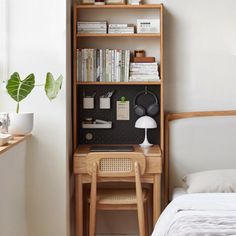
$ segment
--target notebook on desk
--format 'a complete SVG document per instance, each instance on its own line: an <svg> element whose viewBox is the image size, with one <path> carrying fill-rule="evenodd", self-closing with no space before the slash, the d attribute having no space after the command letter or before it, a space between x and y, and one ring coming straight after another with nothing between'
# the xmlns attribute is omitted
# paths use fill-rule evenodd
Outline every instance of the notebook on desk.
<svg viewBox="0 0 236 236"><path fill-rule="evenodd" d="M134 150L133 146L91 146L90 148L90 152L133 152Z"/></svg>

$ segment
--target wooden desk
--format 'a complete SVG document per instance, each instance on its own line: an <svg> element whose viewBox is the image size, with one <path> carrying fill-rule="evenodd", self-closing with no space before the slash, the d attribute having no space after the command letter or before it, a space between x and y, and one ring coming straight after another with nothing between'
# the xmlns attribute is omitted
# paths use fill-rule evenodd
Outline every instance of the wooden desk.
<svg viewBox="0 0 236 236"><path fill-rule="evenodd" d="M139 145L134 145L134 152L143 153L146 157L146 169L144 174L141 179L142 183L147 183L152 184L153 200L153 224L154 226L160 214L160 206L161 198L160 196L161 190L160 188L161 184L162 162L160 146L155 145L150 148L146 150L141 149ZM75 185L76 209L76 236L83 236L83 184L87 183L91 183L91 178L87 172L86 161L86 157L89 152L90 145L80 145L74 154L74 173L76 178ZM118 180L121 182L134 182L134 178L126 177ZM117 183L117 178L110 178L108 182L116 181Z"/></svg>

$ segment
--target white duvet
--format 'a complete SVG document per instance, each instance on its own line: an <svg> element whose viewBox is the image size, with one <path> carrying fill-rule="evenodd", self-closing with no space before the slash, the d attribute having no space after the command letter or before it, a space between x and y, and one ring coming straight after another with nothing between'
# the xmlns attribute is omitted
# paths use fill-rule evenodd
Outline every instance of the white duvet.
<svg viewBox="0 0 236 236"><path fill-rule="evenodd" d="M221 236L236 236L236 193L202 193L200 194L188 194L180 196L174 199L167 207L163 212L155 226L152 236Z"/></svg>

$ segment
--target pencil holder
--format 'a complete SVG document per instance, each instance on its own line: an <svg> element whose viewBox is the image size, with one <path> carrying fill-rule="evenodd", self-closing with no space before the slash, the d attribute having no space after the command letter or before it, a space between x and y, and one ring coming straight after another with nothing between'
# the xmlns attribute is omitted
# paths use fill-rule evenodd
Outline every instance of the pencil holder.
<svg viewBox="0 0 236 236"><path fill-rule="evenodd" d="M111 107L111 99L110 98L106 98L100 97L100 109L110 109Z"/></svg>
<svg viewBox="0 0 236 236"><path fill-rule="evenodd" d="M94 109L94 97L84 97L83 100L83 109Z"/></svg>

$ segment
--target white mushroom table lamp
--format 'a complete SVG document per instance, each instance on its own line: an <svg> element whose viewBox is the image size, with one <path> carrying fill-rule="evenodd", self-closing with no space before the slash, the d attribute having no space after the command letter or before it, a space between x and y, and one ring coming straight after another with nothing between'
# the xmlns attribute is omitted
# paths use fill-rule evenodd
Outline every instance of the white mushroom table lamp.
<svg viewBox="0 0 236 236"><path fill-rule="evenodd" d="M157 128L157 124L155 120L152 118L148 116L143 116L141 117L137 120L135 124L135 128L145 129L145 137L143 143L142 143L139 145L143 148L146 148L151 146L154 144L150 144L148 141L147 136L147 129L152 129Z"/></svg>

